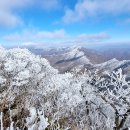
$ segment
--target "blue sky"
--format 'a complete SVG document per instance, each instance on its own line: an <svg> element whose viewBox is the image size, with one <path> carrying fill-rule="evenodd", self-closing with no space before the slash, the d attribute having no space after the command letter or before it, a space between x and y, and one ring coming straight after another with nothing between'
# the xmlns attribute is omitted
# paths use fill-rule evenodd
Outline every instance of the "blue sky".
<svg viewBox="0 0 130 130"><path fill-rule="evenodd" d="M43 46L47 47L50 46L59 46L80 45L91 46L98 45L126 43L130 43L130 0L4 0L0 0L0 44L4 46L22 45L26 45L26 46L30 45Z"/></svg>

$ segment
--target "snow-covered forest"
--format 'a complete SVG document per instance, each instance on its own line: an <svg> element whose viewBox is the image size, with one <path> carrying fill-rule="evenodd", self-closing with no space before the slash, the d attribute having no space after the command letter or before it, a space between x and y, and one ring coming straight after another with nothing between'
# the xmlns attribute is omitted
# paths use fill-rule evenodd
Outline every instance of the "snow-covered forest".
<svg viewBox="0 0 130 130"><path fill-rule="evenodd" d="M102 76L98 76L97 72L93 73L87 70L82 73L78 72L76 69L72 72L61 74L57 70L50 66L49 62L45 59L35 55L30 52L26 49L18 49L9 49L11 50L0 49L0 130L126 130L130 128L130 81L126 79L126 75L123 75L121 69L117 70L116 72L108 73Z"/></svg>

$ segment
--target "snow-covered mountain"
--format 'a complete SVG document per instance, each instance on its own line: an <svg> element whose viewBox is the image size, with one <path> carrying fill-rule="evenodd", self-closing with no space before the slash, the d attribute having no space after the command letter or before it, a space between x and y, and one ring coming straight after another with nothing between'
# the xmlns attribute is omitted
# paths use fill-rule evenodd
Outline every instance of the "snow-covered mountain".
<svg viewBox="0 0 130 130"><path fill-rule="evenodd" d="M53 54L43 55L43 57L44 57L49 60L49 61L53 67L57 68L60 72L70 71L73 68L79 65L90 64L91 64L90 60L85 56L84 52L80 50L80 47L73 47L69 48L66 48L58 50L58 53L54 52Z"/></svg>
<svg viewBox="0 0 130 130"><path fill-rule="evenodd" d="M98 69L102 74L102 72L107 71L112 72L110 71L116 70L120 68L122 68L124 73L130 74L129 73L129 60L119 60L115 58L109 59L111 58L107 56L103 53L91 49L83 48L85 47L76 46L72 46L74 47L70 47L56 48L57 49L53 48L48 49L38 48L30 48L31 51L36 54L40 55L48 60L53 67L57 69L62 73L64 72L74 70L72 69L76 68L82 71L86 68L90 70L96 71L94 70Z"/></svg>
<svg viewBox="0 0 130 130"><path fill-rule="evenodd" d="M110 60L106 62L100 64L94 65L95 68L99 70L99 72L102 72L100 73L107 71L109 72L116 71L119 69L122 69L123 73L126 74L128 75L126 76L130 76L130 60L126 60L120 61L116 59L111 59L113 60Z"/></svg>
<svg viewBox="0 0 130 130"><path fill-rule="evenodd" d="M129 106L130 98L130 82L126 80L126 75L122 75L122 69L129 67L130 61L119 61L115 59L109 61L98 65L91 64L90 60L86 58L83 52L78 48L71 48L67 50L65 49L64 53L59 54L66 63L69 57L71 60L67 62L74 64L74 62L83 63L78 65L79 66L93 67L92 70L97 69L97 68L106 70L107 68L118 69L117 72L109 72L106 77L102 77L96 73L87 72L83 73L77 73L77 70L71 73L69 72L61 74L49 64L48 60L39 56L33 54L26 49L17 48L8 50L4 49L0 49L0 130L46 130L46 129L53 130L81 130L85 129L90 130L94 130L98 129L103 130L121 130L130 128L130 104Z"/></svg>

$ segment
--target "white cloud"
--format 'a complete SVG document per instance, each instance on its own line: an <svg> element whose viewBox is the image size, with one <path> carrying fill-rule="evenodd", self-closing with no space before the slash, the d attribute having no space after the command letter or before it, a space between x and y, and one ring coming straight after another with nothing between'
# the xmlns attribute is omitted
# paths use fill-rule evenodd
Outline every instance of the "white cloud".
<svg viewBox="0 0 130 130"><path fill-rule="evenodd" d="M35 8L39 8L39 7L46 10L52 10L58 7L59 5L59 0L46 0L48 1L44 0L0 0L0 26L11 27L13 27L22 23L24 23L24 20L21 19L19 15L18 17L17 10L19 10L21 8L23 9L25 7L31 7L31 6Z"/></svg>
<svg viewBox="0 0 130 130"><path fill-rule="evenodd" d="M110 38L110 37L107 33L103 32L95 34L81 34L76 37L76 41L83 43L84 42L99 42Z"/></svg>
<svg viewBox="0 0 130 130"><path fill-rule="evenodd" d="M6 26L10 27L15 26L18 24L22 23L22 21L19 16L17 16L14 12L15 9L21 8L26 6L29 2L29 0L0 0L0 26Z"/></svg>
<svg viewBox="0 0 130 130"><path fill-rule="evenodd" d="M70 9L66 9L65 12L65 14L62 19L63 21L63 22L67 23L76 22L86 18L91 17L96 15L96 16L101 14L105 14L118 15L122 13L126 13L127 11L129 14L130 8L130 0L79 0L75 6L74 10Z"/></svg>
<svg viewBox="0 0 130 130"><path fill-rule="evenodd" d="M66 35L64 30L56 30L51 32L47 31L32 31L34 30L28 31L26 30L20 33L16 33L7 35L2 37L2 39L7 41L14 42L28 42L32 41L36 42L40 41L38 42L43 42L43 41L47 42L48 40L54 42L52 41L57 41L62 39L62 40L66 38L68 36Z"/></svg>
<svg viewBox="0 0 130 130"><path fill-rule="evenodd" d="M32 31L26 30L20 33L16 33L7 35L1 37L2 41L6 43L12 43L16 44L20 43L24 43L24 45L34 45L35 43L39 43L39 45L43 44L47 46L57 46L55 45L61 46L67 44L67 45L80 44L88 44L100 42L107 41L110 37L107 33L103 32L95 34L81 34L74 36L67 34L62 28L61 30L57 30L49 32L50 31Z"/></svg>

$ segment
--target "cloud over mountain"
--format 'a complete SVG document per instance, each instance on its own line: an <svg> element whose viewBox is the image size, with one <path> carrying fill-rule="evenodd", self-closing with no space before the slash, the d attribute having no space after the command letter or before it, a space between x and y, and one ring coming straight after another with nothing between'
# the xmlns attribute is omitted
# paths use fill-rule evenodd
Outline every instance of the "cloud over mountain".
<svg viewBox="0 0 130 130"><path fill-rule="evenodd" d="M21 32L17 32L10 34L6 35L0 38L3 40L7 43L9 42L12 43L21 43L25 45L30 44L28 45L33 44L34 46L34 42L38 47L38 43L45 44L43 45L50 46L60 46L64 45L68 46L68 44L73 44L71 45L78 44L83 44L101 42L110 38L109 34L108 34L105 32L101 32L93 34L81 33L83 34L76 35L72 35L67 32L63 29L58 29L60 30L51 31L39 30L41 31L29 30L25 30Z"/></svg>

